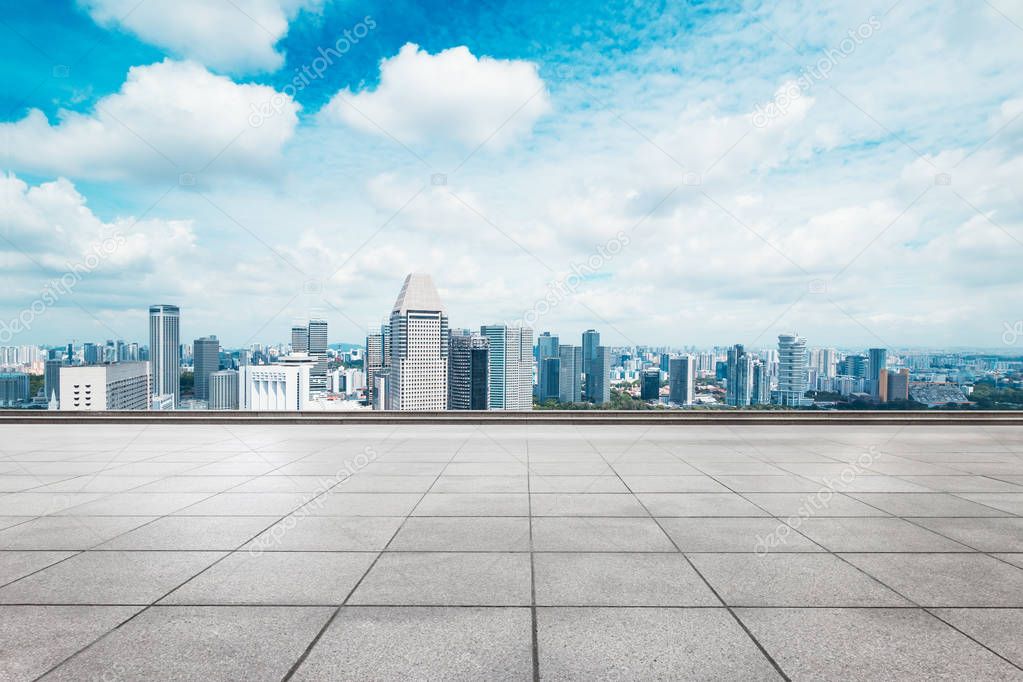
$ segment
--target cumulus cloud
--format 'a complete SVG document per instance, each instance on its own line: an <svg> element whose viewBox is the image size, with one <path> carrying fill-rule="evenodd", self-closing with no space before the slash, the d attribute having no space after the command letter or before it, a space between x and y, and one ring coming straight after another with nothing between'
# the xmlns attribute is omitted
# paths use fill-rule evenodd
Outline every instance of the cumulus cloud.
<svg viewBox="0 0 1023 682"><path fill-rule="evenodd" d="M79 0L95 21L103 26L123 28L145 41L166 49L178 56L195 60L215 69L236 73L248 73L275 70L283 64L283 56L274 46L287 33L289 20L305 7L317 7L321 0L215 0L144 0Z"/></svg>
<svg viewBox="0 0 1023 682"><path fill-rule="evenodd" d="M132 67L119 92L100 99L90 114L61 110L58 121L52 125L41 111L33 109L20 121L0 124L0 130L9 141L8 158L13 168L42 173L109 180L144 178L177 181L183 173L200 177L222 173L260 174L267 171L279 160L281 148L294 134L299 106L289 97L263 85L235 83L226 77L215 75L196 63L167 60L156 64Z"/></svg>
<svg viewBox="0 0 1023 682"><path fill-rule="evenodd" d="M550 110L550 101L545 84L539 76L536 64L526 61L476 57L464 46L454 47L432 55L409 42L395 56L381 61L379 84L375 90L354 92L347 88L336 94L320 113L323 120L342 122L357 129L377 135L391 135L404 142L454 142L470 148L483 143L499 148L529 134L538 119Z"/></svg>

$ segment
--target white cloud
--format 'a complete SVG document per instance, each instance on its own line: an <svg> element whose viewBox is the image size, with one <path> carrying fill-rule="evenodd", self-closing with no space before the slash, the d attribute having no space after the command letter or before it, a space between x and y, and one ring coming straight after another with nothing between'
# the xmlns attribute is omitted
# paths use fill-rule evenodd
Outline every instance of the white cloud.
<svg viewBox="0 0 1023 682"><path fill-rule="evenodd" d="M225 173L259 174L273 167L279 159L282 146L292 137L297 121L298 103L269 87L255 84L237 84L225 77L212 74L196 63L166 60L156 64L132 67L120 91L99 100L91 114L61 111L57 124L51 124L40 110L31 110L21 121L0 124L0 131L9 139L8 158L14 168L56 175L110 180L146 178L177 182L181 174L194 174L200 183L206 175Z"/></svg>
<svg viewBox="0 0 1023 682"><path fill-rule="evenodd" d="M195 60L215 69L236 73L246 73L275 70L283 64L283 55L275 49L276 43L287 33L289 20L303 7L317 7L321 0L143 0L79 0L95 21L103 26L123 28L145 41L166 49L177 56Z"/></svg>
<svg viewBox="0 0 1023 682"><path fill-rule="evenodd" d="M534 62L475 57L466 46L454 47L432 55L409 42L395 56L381 61L379 84L375 90L358 92L345 89L336 94L322 111L321 118L328 121L340 121L360 130L378 135L391 135L406 143L431 142L445 143L453 141L470 148L483 143L499 148L529 134L537 120L551 109L546 87Z"/></svg>

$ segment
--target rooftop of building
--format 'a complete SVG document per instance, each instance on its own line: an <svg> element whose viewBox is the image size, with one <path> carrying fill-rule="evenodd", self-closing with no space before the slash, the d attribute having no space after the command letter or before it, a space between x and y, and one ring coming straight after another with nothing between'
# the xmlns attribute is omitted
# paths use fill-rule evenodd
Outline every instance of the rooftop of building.
<svg viewBox="0 0 1023 682"><path fill-rule="evenodd" d="M266 679L530 679L908 678L1021 679L1023 668L1023 425L785 424L767 424L477 424L336 424L0 423L0 666L6 679Z"/></svg>

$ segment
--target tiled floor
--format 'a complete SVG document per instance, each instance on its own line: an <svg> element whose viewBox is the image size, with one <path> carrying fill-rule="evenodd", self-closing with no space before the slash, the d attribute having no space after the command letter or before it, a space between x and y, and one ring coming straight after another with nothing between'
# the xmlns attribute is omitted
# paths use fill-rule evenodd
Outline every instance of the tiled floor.
<svg viewBox="0 0 1023 682"><path fill-rule="evenodd" d="M492 680L499 679L1023 679L1023 429L1014 427L692 426L160 426L4 426L0 431L0 679Z"/></svg>

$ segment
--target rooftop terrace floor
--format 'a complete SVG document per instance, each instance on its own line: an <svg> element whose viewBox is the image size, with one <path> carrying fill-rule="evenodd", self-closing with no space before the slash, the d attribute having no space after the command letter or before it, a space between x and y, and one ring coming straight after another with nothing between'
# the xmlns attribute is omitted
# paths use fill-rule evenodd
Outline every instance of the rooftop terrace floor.
<svg viewBox="0 0 1023 682"><path fill-rule="evenodd" d="M0 679L517 679L1023 679L1023 428L1015 426L418 426L84 425L3 425L0 437Z"/></svg>

